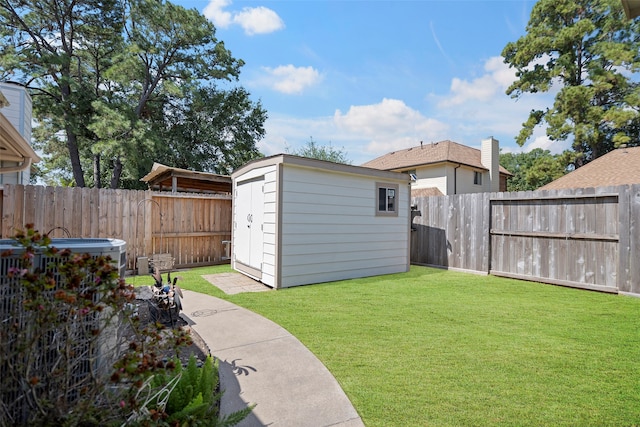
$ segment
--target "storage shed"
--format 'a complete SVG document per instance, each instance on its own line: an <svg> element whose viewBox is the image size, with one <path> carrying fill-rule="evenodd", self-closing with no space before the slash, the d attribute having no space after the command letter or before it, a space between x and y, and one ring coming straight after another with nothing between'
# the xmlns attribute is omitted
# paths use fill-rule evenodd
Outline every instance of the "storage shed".
<svg viewBox="0 0 640 427"><path fill-rule="evenodd" d="M408 271L410 264L409 250L410 234L410 179L409 174L385 171L324 161L283 154L251 161L232 174L233 194L232 262L234 269L274 288L279 288Z"/></svg>

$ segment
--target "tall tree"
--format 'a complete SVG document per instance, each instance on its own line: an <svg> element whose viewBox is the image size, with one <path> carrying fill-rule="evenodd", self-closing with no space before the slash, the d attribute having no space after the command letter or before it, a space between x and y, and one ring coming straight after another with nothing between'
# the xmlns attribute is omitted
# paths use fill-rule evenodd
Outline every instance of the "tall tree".
<svg viewBox="0 0 640 427"><path fill-rule="evenodd" d="M91 104L97 93L91 89L99 84L90 77L96 75L88 68L101 65L99 58L94 58L98 64L88 60L83 47L89 45L103 45L105 50L117 43L121 28L118 18L122 13L117 0L89 0L78 2L59 0L0 0L0 76L5 80L14 80L25 85L32 92L35 116L41 118L42 125L51 130L51 135L60 132L64 133L72 171L78 187L85 185L80 152L84 140L92 139L86 127L91 117Z"/></svg>
<svg viewBox="0 0 640 427"><path fill-rule="evenodd" d="M554 105L544 110L533 110L516 139L521 146L528 140L537 125L544 124L548 136L553 140L573 139L572 146L578 155L576 167L608 152L618 144L638 141L638 126L640 107L640 88L631 75L640 68L638 21L626 20L620 0L539 0L534 6L526 29L528 33L515 42L508 43L502 53L505 63L516 70L517 79L507 90L507 94L519 99L525 93L556 91Z"/></svg>
<svg viewBox="0 0 640 427"><path fill-rule="evenodd" d="M123 182L135 186L145 166L150 166L150 159L162 149L161 131L166 117L172 115L173 106L219 80L236 81L244 61L233 58L222 42L215 39L215 26L195 10L188 10L164 0L83 0L79 2L63 0L0 0L0 77L21 83L31 90L34 100L34 115L38 120L42 149L57 161L56 167L69 168L78 187L92 182L97 188L107 181L113 189ZM251 135L260 139L264 133L261 128L266 116L257 114L251 123L259 128ZM63 147L69 160L65 162L60 152ZM211 105L206 107L210 112L218 107ZM253 104L243 103L244 108L252 108Z"/></svg>
<svg viewBox="0 0 640 427"><path fill-rule="evenodd" d="M566 152L560 155L552 155L549 150L545 150L537 148L525 153L500 153L500 165L510 171L513 175L507 182L507 191L522 191L535 190L544 185L564 175L568 170L569 162L571 162L572 153Z"/></svg>
<svg viewBox="0 0 640 427"><path fill-rule="evenodd" d="M189 93L177 104L173 104L170 113L164 115L164 122L158 122L156 131L162 141L156 153L157 161L177 167L223 174L231 174L236 168L253 159L262 157L254 142L263 138L265 133L263 125L267 115L260 103L251 102L248 92L241 87L226 91L217 90L213 87L202 87Z"/></svg>
<svg viewBox="0 0 640 427"><path fill-rule="evenodd" d="M327 145L319 145L311 136L308 142L301 148L297 150L292 150L287 147L286 149L287 153L303 157L311 158L345 164L351 164L351 161L348 159L344 148L340 149L335 148L331 144Z"/></svg>

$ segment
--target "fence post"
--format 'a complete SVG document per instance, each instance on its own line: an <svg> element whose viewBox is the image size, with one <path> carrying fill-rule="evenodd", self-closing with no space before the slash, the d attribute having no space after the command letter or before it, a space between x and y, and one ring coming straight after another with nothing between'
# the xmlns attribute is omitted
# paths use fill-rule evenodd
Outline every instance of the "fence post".
<svg viewBox="0 0 640 427"><path fill-rule="evenodd" d="M640 295L640 242L637 241L640 237L640 185L634 185L626 188L629 193L628 204L629 202L629 220L628 237L629 241L628 246L629 247L627 265L628 263L628 277L624 286L620 290L624 292L629 292Z"/></svg>

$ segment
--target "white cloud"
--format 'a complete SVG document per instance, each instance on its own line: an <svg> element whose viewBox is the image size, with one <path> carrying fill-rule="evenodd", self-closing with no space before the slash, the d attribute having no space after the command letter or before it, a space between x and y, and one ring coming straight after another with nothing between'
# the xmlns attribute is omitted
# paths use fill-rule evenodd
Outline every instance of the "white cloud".
<svg viewBox="0 0 640 427"><path fill-rule="evenodd" d="M377 103L367 104L353 104L346 110L335 109L332 116L319 116L302 119L292 114L279 114L271 112L265 126L268 134L258 146L264 154L273 154L284 151L288 147L295 149L302 147L311 137L320 144L331 144L336 147L344 147L348 157L355 164L360 164L389 152L418 145L422 140L426 143L448 139L479 149L481 139L492 135L498 139L503 152L529 151L537 146L557 154L570 146L570 142L548 141L543 127L537 127L529 143L523 147L516 146L515 138L532 109L543 109L553 104L554 92L523 95L518 101L506 95L505 90L514 80L514 73L498 56L482 62L481 73L471 78L457 77L448 90L443 93L428 95L420 109L410 106L402 99L384 98ZM299 68L290 65L267 70L262 83L275 87L276 83L281 83L281 91L286 88L290 91L303 84L293 82L306 80L290 78L291 75L306 75L300 70L314 70L310 67ZM310 76L318 75L309 71Z"/></svg>
<svg viewBox="0 0 640 427"><path fill-rule="evenodd" d="M549 150L553 154L559 154L566 150L571 148L571 140L561 141L555 141L551 140L548 136L544 135L534 136L533 140L525 145L522 151L527 152L531 151L536 148L540 148L544 150Z"/></svg>
<svg viewBox="0 0 640 427"><path fill-rule="evenodd" d="M316 117L308 119L298 118L275 113L270 115L265 124L266 138L258 143L259 150L266 155L272 155L286 152L288 148L294 150L301 148L308 142L310 138L322 145L326 145L330 143L338 148L343 145L336 143L343 135L336 133L335 128L332 123L331 117Z"/></svg>
<svg viewBox="0 0 640 427"><path fill-rule="evenodd" d="M472 80L465 80L455 77L452 80L449 96L440 102L440 107L449 107L463 104L470 101L488 101L498 94L503 94L510 84L515 81L515 71L504 64L501 57L493 57L485 62L484 66L485 74Z"/></svg>
<svg viewBox="0 0 640 427"><path fill-rule="evenodd" d="M260 6L262 7L250 8L245 8L240 12L234 15L233 22L241 25L247 35L264 34L274 32L284 28L284 22L273 10Z"/></svg>
<svg viewBox="0 0 640 427"><path fill-rule="evenodd" d="M317 70L312 67L296 67L290 64L285 66L280 66L275 68L263 67L265 73L257 84L268 86L279 92L287 94L298 94L303 92L307 88L317 84L322 80L322 76Z"/></svg>
<svg viewBox="0 0 640 427"><path fill-rule="evenodd" d="M427 97L427 101L436 107L433 117L449 124L454 133L447 137L470 146L479 146L481 140L491 135L497 137L503 150L507 147L513 147L513 152L522 150L515 143L515 139L532 110L544 109L553 104L553 100L555 93L553 89L548 93L525 94L518 99L512 99L505 91L515 80L515 71L503 63L503 58L498 56L487 59L482 65L482 73L472 78L466 79L453 77L449 92L442 94L432 94ZM536 129L531 141L544 134L544 128ZM538 143L543 144L541 139Z"/></svg>
<svg viewBox="0 0 640 427"><path fill-rule="evenodd" d="M401 100L384 98L379 104L356 106L351 106L347 112L343 114L340 110L335 110L334 121L338 129L362 137L366 137L369 141L366 146L366 152L375 155L380 155L393 150L417 145L420 140L430 141L444 139L449 127L440 121L426 117L419 112L409 107Z"/></svg>
<svg viewBox="0 0 640 427"><path fill-rule="evenodd" d="M391 99L383 99L379 104L351 106L345 114L337 109L332 117L323 116L306 119L296 118L289 115L271 114L265 123L266 137L258 144L258 148L267 155L285 152L288 147L295 150L301 148L310 138L322 145L331 145L344 151L353 164L358 165L384 154L399 149L418 145L421 140L428 142L446 139L449 130L447 125L437 120L426 117L419 112L407 106L402 101Z"/></svg>
<svg viewBox="0 0 640 427"><path fill-rule="evenodd" d="M221 28L227 28L232 22L232 18L231 13L224 11L224 8L231 4L231 0L211 0L208 4L203 10L203 15L208 19L213 22L216 27Z"/></svg>
<svg viewBox="0 0 640 427"><path fill-rule="evenodd" d="M516 71L504 63L502 56L492 57L487 60L484 65L484 69L491 75L494 82L504 91L516 80L515 72Z"/></svg>
<svg viewBox="0 0 640 427"><path fill-rule="evenodd" d="M204 8L203 13L206 18L210 20L219 28L227 28L233 24L241 25L246 35L264 34L274 32L284 28L284 22L275 11L262 6L258 7L245 7L240 12L234 11L231 12L224 10L233 3L229 0L210 0L209 4Z"/></svg>

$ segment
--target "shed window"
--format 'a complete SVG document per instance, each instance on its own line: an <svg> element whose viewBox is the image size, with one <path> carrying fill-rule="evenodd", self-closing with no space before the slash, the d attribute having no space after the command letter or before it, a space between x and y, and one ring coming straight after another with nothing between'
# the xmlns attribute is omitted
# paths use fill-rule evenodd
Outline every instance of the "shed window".
<svg viewBox="0 0 640 427"><path fill-rule="evenodd" d="M377 191L377 204L376 215L398 216L397 205L398 185L392 184L377 183L376 187Z"/></svg>
<svg viewBox="0 0 640 427"><path fill-rule="evenodd" d="M474 171L474 184L477 185L482 185L482 173L477 171Z"/></svg>

